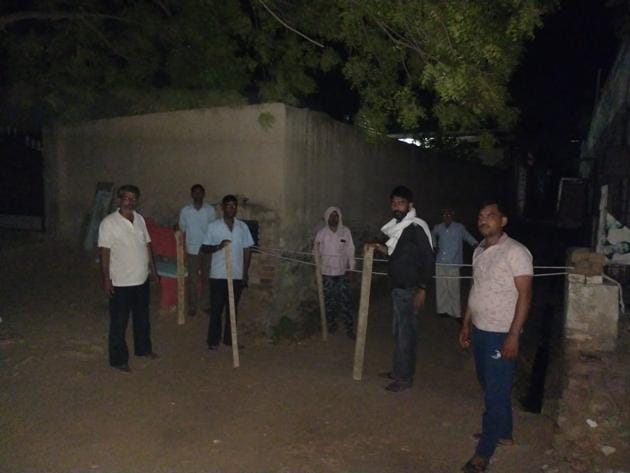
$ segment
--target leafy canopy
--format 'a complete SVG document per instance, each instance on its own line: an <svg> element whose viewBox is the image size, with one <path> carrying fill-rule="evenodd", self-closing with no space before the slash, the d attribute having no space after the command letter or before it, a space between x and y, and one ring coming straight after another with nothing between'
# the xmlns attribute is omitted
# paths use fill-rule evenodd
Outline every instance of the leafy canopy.
<svg viewBox="0 0 630 473"><path fill-rule="evenodd" d="M14 1L0 5L0 84L5 101L15 109L36 111L49 119L58 118L69 120L217 105L276 100L296 105L317 92L318 78L331 73L341 74L361 99L355 122L373 132L438 126L444 129L483 127L508 127L515 122L516 110L509 105L508 82L518 62L526 41L532 38L551 2L543 0L208 0L46 0Z"/></svg>

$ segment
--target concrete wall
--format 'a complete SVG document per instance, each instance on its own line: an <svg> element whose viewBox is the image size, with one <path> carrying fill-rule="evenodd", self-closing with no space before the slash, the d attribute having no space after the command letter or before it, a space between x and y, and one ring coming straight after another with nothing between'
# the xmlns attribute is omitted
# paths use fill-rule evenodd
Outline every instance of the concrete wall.
<svg viewBox="0 0 630 473"><path fill-rule="evenodd" d="M182 205L189 201L189 187L197 182L205 186L208 201L215 202L228 193L239 194L260 205L281 211L283 207L283 181L280 177L285 143L284 106L280 104L271 105L171 112L93 121L75 126L47 130L44 140L46 202L47 218L52 232L59 238L78 241L82 221L89 211L97 181L113 182L116 186L132 182L140 187L142 194L140 205L142 212L166 223L173 221ZM257 120L264 111L272 113L276 120L273 126L265 128Z"/></svg>
<svg viewBox="0 0 630 473"><path fill-rule="evenodd" d="M408 185L416 195L415 202L420 216L432 224L439 222L440 210L447 205L455 208L465 223L475 222L477 204L485 198L501 195L504 174L482 166L437 158L414 146L392 141L369 143L361 131L352 126L334 121L325 115L278 104L172 112L94 121L75 126L47 130L44 139L47 216L51 230L59 238L77 242L81 239L81 223L87 218L97 181L138 184L142 192L140 211L162 223L174 223L181 206L189 200L189 186L198 182L205 186L208 200L215 203L226 193L238 194L241 199L240 217L259 220L261 247L280 247L295 250L310 250L315 231L322 225L322 212L330 205L341 206L345 223L352 229L358 247L365 239L380 236L379 229L389 218L389 192L398 184ZM282 317L299 318L312 308L316 297L313 268L282 261L263 255L255 255L250 276L253 292L257 291L263 303L257 306L257 320L265 331Z"/></svg>
<svg viewBox="0 0 630 473"><path fill-rule="evenodd" d="M383 238L379 228L391 218L389 207L389 194L395 186L402 184L412 188L418 215L432 225L440 221L441 209L447 206L455 208L463 221L469 225L476 221L477 206L483 199L502 196L506 180L502 172L483 166L452 160L441 159L415 146L391 140L371 143L367 140L365 134L357 128L331 119L324 114L286 107L286 151L284 167L285 212L283 216L279 244L285 249L309 251L316 231L323 225L322 214L327 207L333 205L341 207L344 223L352 230L358 254L366 239ZM313 304L304 304L316 298L313 268L284 262L277 266L274 287L282 294L292 294L293 298L274 299L271 318L291 314L300 317L306 312L317 311ZM382 272L385 267L381 266L375 269Z"/></svg>
<svg viewBox="0 0 630 473"><path fill-rule="evenodd" d="M299 231L319 225L323 211L330 205L340 206L344 214L344 220L349 226L364 229L375 236L379 234L379 228L390 218L389 194L396 185L403 184L413 189L418 215L432 224L439 222L441 211L445 206L454 207L465 224L475 222L477 206L483 199L503 195L504 175L500 171L474 164L439 158L414 146L390 140L371 144L358 128L329 119L326 115L287 107L287 160L285 166L286 218L304 225Z"/></svg>

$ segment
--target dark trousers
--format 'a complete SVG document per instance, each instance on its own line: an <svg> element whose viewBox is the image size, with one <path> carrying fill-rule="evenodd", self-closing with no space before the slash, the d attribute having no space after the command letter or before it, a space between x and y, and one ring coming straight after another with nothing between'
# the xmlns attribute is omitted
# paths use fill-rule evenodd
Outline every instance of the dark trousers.
<svg viewBox="0 0 630 473"><path fill-rule="evenodd" d="M142 356L152 352L152 345L150 335L149 306L149 284L148 279L144 284L136 286L114 287L114 293L109 302L110 319L109 336L109 362L111 366L120 366L128 363L129 353L126 341L126 331L130 314L132 315L134 352L137 356Z"/></svg>
<svg viewBox="0 0 630 473"><path fill-rule="evenodd" d="M322 275L325 301L326 318L329 329L337 327L336 316L341 315L347 332L352 332L353 328L353 318L352 311L351 292L349 279L346 275L334 276L330 276Z"/></svg>
<svg viewBox="0 0 630 473"><path fill-rule="evenodd" d="M209 290L209 275L211 255L200 251L197 255L187 254L187 268L188 272L187 283L188 307L191 311L200 308L206 310L209 306L208 302ZM201 297L199 297L198 287L201 286Z"/></svg>
<svg viewBox="0 0 630 473"><path fill-rule="evenodd" d="M513 420L512 416L511 393L513 380L516 364L516 360L506 360L501 357L500 350L508 333L483 331L473 327L472 339L477 377L483 391L485 409L482 419L482 434L476 449L477 454L488 459L493 455L499 439L512 439Z"/></svg>
<svg viewBox="0 0 630 473"><path fill-rule="evenodd" d="M227 279L210 279L210 316L207 341L208 346L217 346L221 339L221 332L222 324L224 325L223 343L227 345L231 345L231 328L229 318L229 308ZM233 280L235 303L235 308L237 308L243 286L241 280ZM225 312L225 323L223 324L223 315Z"/></svg>
<svg viewBox="0 0 630 473"><path fill-rule="evenodd" d="M395 348L393 360L393 373L396 378L402 381L412 383L416 366L418 314L413 306L413 299L418 289L408 289L396 288L392 290L393 310L393 333L395 340Z"/></svg>

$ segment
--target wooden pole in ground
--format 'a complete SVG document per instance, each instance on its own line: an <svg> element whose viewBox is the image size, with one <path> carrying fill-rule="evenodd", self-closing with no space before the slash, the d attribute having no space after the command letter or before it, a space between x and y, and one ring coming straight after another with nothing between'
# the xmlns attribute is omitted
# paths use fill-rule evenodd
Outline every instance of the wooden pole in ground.
<svg viewBox="0 0 630 473"><path fill-rule="evenodd" d="M228 243L224 248L228 291L229 305L229 317L231 332L232 349L233 359L233 367L238 368L240 364L238 348L236 314L235 300L233 280L233 272L231 243Z"/></svg>
<svg viewBox="0 0 630 473"><path fill-rule="evenodd" d="M176 248L176 259L177 267L176 265L177 287L177 323L181 325L185 324L186 305L185 286L185 270L186 272L184 257L184 244L183 233L178 230L175 232ZM193 277L193 275L189 275L189 277Z"/></svg>
<svg viewBox="0 0 630 473"><path fill-rule="evenodd" d="M321 257L319 251L315 251L316 275L318 294L320 312L321 326L322 339L326 342L328 333L327 330L327 326L325 304L323 287L323 283L321 269Z"/></svg>
<svg viewBox="0 0 630 473"><path fill-rule="evenodd" d="M362 375L364 360L367 327L372 274L373 259L374 247L368 246L364 251L364 259L362 273L362 278L359 309L357 330L355 348L354 364L353 369L353 380L362 380Z"/></svg>

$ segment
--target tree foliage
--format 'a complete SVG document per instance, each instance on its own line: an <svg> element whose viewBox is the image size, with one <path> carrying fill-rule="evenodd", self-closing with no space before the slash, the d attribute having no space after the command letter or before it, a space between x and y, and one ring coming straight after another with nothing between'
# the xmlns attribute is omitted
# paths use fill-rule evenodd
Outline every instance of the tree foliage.
<svg viewBox="0 0 630 473"><path fill-rule="evenodd" d="M354 121L372 131L437 126L447 129L492 126L506 127L513 123L517 112L511 107L507 87L526 41L532 37L550 3L544 0L311 0L74 0L16 0L0 6L1 87L5 100L22 109L33 108L43 111L47 117L71 119L256 101L280 101L298 105L317 90L317 76L335 71L342 73L349 85L357 91L361 104Z"/></svg>

